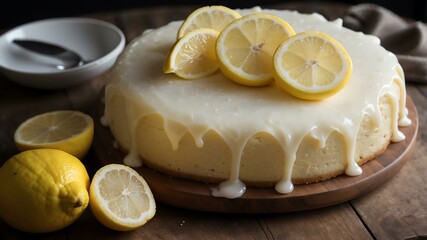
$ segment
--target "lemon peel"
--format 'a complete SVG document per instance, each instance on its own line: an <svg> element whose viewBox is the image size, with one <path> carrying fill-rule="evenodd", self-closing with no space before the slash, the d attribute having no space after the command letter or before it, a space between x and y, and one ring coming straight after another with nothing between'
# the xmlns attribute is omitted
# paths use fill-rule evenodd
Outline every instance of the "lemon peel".
<svg viewBox="0 0 427 240"><path fill-rule="evenodd" d="M274 72L276 83L284 90L295 97L307 100L320 100L331 96L337 93L346 85L350 78L352 71L352 62L350 56L342 45L336 40L330 36L322 32L314 31L303 32L291 37L279 46L274 56Z"/></svg>
<svg viewBox="0 0 427 240"><path fill-rule="evenodd" d="M129 231L141 227L155 215L156 209L155 201L151 191L147 183L135 170L125 165L119 164L110 164L104 166L95 173L90 186L90 207L96 219L104 225L109 228L120 231Z"/></svg>
<svg viewBox="0 0 427 240"><path fill-rule="evenodd" d="M201 28L207 28L215 30L219 32L227 25L233 20L241 17L241 15L236 11L224 6L204 6L193 11L186 19L182 24L178 31L177 39L182 38L186 34L194 30Z"/></svg>
<svg viewBox="0 0 427 240"><path fill-rule="evenodd" d="M201 78L209 75L217 71L219 67L217 61L215 50L215 44L218 32L214 30L206 28L200 28L190 32L176 42L169 53L163 66L163 71L166 73L173 73L182 78L188 80Z"/></svg>
<svg viewBox="0 0 427 240"><path fill-rule="evenodd" d="M27 232L36 233L52 232L66 227L73 223L84 211L88 205L89 200L89 196L88 192L90 180L86 169L79 159L61 150L53 149L36 149L22 152L12 157L4 163L0 170L0 217L9 225L19 230Z"/></svg>
<svg viewBox="0 0 427 240"><path fill-rule="evenodd" d="M20 151L42 148L47 148L63 150L75 156L80 159L84 157L90 148L92 143L94 131L94 126L92 117L84 113L79 111L63 110L59 110L36 115L28 119L19 125L14 134L14 140L17 147Z"/></svg>
<svg viewBox="0 0 427 240"><path fill-rule="evenodd" d="M294 30L286 21L279 17L270 14L260 13L252 13L235 20L225 27L223 31L219 34L216 45L216 50L221 71L230 79L240 84L248 86L263 86L273 82L273 56L275 51L280 44L291 36L295 34Z"/></svg>

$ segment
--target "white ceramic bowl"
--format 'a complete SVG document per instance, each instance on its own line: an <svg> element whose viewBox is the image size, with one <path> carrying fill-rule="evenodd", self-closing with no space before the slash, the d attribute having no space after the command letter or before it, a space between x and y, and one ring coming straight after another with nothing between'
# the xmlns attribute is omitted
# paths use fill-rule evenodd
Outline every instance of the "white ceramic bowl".
<svg viewBox="0 0 427 240"><path fill-rule="evenodd" d="M61 89L80 84L87 80L92 79L106 72L114 63L119 54L121 53L125 45L125 38L123 33L114 25L103 21L86 18L54 18L29 23L19 26L7 32L0 37L0 68L7 77L23 85L43 89ZM56 44L75 51L82 56L84 60L91 60L86 64L78 67L65 70L59 70L46 61L52 61L52 59L24 49L11 42L15 39L27 39L38 40Z"/></svg>

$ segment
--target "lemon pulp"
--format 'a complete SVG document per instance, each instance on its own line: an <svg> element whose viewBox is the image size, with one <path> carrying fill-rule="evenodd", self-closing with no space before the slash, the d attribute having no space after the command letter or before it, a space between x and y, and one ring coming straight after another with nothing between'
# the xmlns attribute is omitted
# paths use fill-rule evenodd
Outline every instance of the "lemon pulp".
<svg viewBox="0 0 427 240"><path fill-rule="evenodd" d="M32 149L45 148L59 149L67 152L75 156L80 159L84 157L90 148L93 138L93 133L94 129L93 120L90 116L79 111L63 110L50 112L42 113L28 119L19 125L14 134L14 140L17 147L20 151Z"/></svg>
<svg viewBox="0 0 427 240"><path fill-rule="evenodd" d="M215 50L215 44L218 32L214 30L206 28L200 28L189 33L182 38L178 40L172 48L164 64L163 69L164 73L174 73L178 76L184 79L195 79L207 76L217 71L219 67L217 61Z"/></svg>
<svg viewBox="0 0 427 240"><path fill-rule="evenodd" d="M216 46L216 50L221 71L229 78L238 83L249 86L261 86L269 84L273 82L273 66L272 62L274 53L280 44L294 34L294 31L288 23L279 17L273 15L262 13L254 13L242 17L233 21L219 34Z"/></svg>
<svg viewBox="0 0 427 240"><path fill-rule="evenodd" d="M292 95L301 99L314 100L320 100L334 95L344 87L350 78L352 71L352 64L351 59L343 46L334 39L325 33L313 31L308 31L297 34L281 44L274 56L274 63L275 77L276 81L280 87Z"/></svg>
<svg viewBox="0 0 427 240"><path fill-rule="evenodd" d="M190 14L186 19L181 26L178 31L177 38L182 38L186 34L197 29L202 28L209 28L215 30L219 32L227 25L233 20L241 17L239 13L231 9L224 6L206 6L197 9Z"/></svg>
<svg viewBox="0 0 427 240"><path fill-rule="evenodd" d="M104 225L112 229L123 231L131 230L142 226L155 215L156 207L154 198L148 185L142 177L133 169L127 166L119 164L109 164L98 170L94 176L90 188L90 207L95 217Z"/></svg>

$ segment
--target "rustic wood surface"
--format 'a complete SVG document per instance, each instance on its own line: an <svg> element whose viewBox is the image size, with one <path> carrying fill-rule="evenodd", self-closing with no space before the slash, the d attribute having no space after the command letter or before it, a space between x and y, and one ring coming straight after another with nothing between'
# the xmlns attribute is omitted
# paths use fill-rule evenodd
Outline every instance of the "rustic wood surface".
<svg viewBox="0 0 427 240"><path fill-rule="evenodd" d="M419 129L416 147L412 157L394 177L369 194L338 205L312 210L281 214L238 214L208 213L174 207L158 203L156 216L140 229L129 232L119 232L107 229L96 221L89 209L72 225L62 230L46 234L28 234L13 229L0 220L0 239L62 239L66 240L89 239L121 239L125 240L136 239L427 239L427 86L423 85L408 84L407 89L418 111L419 119ZM19 86L0 74L0 165L17 152L13 142L13 134L18 125L26 119L38 113L61 109L75 109L90 113L97 103L104 85L104 79L100 77L80 86L61 91L38 90ZM146 29L158 27L172 20L182 19L198 6L169 7L165 6L104 13L95 13L86 16L107 21L116 24L125 33L128 43ZM347 6L340 4L325 4L319 5L315 3L311 4L290 3L268 6L281 9L295 9L304 12L320 12L331 20L344 14ZM90 154L84 161L91 175L97 168Z"/></svg>

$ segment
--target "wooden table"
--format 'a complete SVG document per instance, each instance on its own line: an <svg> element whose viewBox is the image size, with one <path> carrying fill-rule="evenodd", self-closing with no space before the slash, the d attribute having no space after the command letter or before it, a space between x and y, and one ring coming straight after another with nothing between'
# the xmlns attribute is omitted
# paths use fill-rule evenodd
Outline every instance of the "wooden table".
<svg viewBox="0 0 427 240"><path fill-rule="evenodd" d="M177 208L158 203L157 212L154 218L140 229L129 232L117 232L104 227L96 221L89 209L72 225L62 230L46 234L28 234L13 229L0 220L0 239L142 239L319 239L427 239L427 90L427 86L408 84L407 91L414 101L418 111L420 124L417 145L412 157L400 171L392 179L369 194L339 205L313 210L281 214L226 214L201 212ZM105 80L101 76L83 85L60 91L37 90L20 86L10 81L4 76L0 74L0 164L18 152L13 144L13 134L18 125L26 119L39 113L61 109L75 109L90 113L99 100ZM141 34L144 29L158 27L176 19L184 19L196 6L183 6L181 7L153 7L106 13L97 13L86 16L107 21L116 24L125 33L128 42ZM332 19L343 15L348 6L340 4L325 4L321 6L310 4L289 3L264 7L287 9L295 9L305 12L317 11ZM91 175L97 168L89 155L84 161Z"/></svg>

